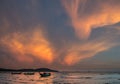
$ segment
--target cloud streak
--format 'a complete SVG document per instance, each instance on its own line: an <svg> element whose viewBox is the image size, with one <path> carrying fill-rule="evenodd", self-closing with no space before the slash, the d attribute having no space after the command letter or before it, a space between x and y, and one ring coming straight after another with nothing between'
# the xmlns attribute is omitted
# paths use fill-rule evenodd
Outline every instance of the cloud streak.
<svg viewBox="0 0 120 84"><path fill-rule="evenodd" d="M119 18L120 12L118 11L120 7L119 5L120 5L120 4L113 3L115 2L111 0L110 1L96 0L98 1L90 0L90 3L89 0L62 0L62 3L66 11L70 18L71 22L72 25L75 30L77 36L81 39L86 39L90 36L92 29L100 27L107 25L111 25L116 23L120 21L120 16ZM93 1L94 1L95 5L91 6L92 2Z"/></svg>
<svg viewBox="0 0 120 84"><path fill-rule="evenodd" d="M117 45L119 44L109 42L108 38L107 40L103 40L103 37L100 41L100 38L98 41L98 39L90 41L80 44L74 44L67 50L67 54L64 58L64 63L68 65L73 65L83 60L83 59L87 59L96 55L102 52L104 52L108 50Z"/></svg>

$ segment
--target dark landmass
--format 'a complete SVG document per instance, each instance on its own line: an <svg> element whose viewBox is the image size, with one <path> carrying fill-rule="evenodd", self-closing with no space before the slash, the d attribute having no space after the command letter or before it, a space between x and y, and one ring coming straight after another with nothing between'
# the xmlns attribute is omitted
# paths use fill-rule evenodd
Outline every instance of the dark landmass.
<svg viewBox="0 0 120 84"><path fill-rule="evenodd" d="M58 72L57 70L47 69L49 68L44 68L32 69L8 69L0 68L0 72Z"/></svg>

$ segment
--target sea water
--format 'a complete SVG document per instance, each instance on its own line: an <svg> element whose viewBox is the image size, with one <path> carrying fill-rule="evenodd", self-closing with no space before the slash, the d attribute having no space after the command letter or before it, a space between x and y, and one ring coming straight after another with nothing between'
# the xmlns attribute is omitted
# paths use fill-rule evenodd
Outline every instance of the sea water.
<svg viewBox="0 0 120 84"><path fill-rule="evenodd" d="M74 72L63 72L55 73L51 73L51 76L47 77L40 77L39 73L37 72L36 71L34 75L15 74L12 74L8 72L9 73L0 73L0 84L120 84L120 74L118 73L89 73L85 72L87 73L76 72L72 73Z"/></svg>

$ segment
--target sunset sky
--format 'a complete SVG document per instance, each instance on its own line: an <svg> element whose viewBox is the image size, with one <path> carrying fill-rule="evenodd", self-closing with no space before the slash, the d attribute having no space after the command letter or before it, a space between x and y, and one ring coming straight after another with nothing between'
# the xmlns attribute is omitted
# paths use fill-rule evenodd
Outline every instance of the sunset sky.
<svg viewBox="0 0 120 84"><path fill-rule="evenodd" d="M3 68L38 68L45 67L53 69L64 70L70 70L93 69L120 69L120 0L0 0L0 67Z"/></svg>

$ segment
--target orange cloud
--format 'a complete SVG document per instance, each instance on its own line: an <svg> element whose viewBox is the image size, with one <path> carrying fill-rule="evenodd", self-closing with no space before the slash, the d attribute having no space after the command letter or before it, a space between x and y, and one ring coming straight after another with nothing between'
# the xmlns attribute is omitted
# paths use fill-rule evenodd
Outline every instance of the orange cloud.
<svg viewBox="0 0 120 84"><path fill-rule="evenodd" d="M41 61L46 61L46 63L52 63L54 58L53 55L53 51L52 47L51 47L49 42L45 37L43 33L43 31L37 29L37 30L30 32L32 31L30 31L26 33L14 33L10 35L6 35L6 36L2 38L1 42L3 46L7 48L9 52L13 54L14 58L15 58L19 61L22 62L26 61L27 62L32 62L34 61L32 57L34 57L40 60Z"/></svg>
<svg viewBox="0 0 120 84"><path fill-rule="evenodd" d="M90 35L93 28L96 28L101 27L107 25L111 25L116 23L120 21L120 12L119 10L120 6L119 6L120 4L117 4L113 6L113 2L115 1L111 2L113 1L108 2L110 1L105 1L103 2L99 0L96 1L96 4L99 4L94 6L95 7L87 6L90 4L86 3L89 1L85 0L62 0L63 6L64 4L65 9L71 20L72 25L74 28L76 32L76 35L81 39L87 39ZM89 11L88 13L88 9L89 7Z"/></svg>
<svg viewBox="0 0 120 84"><path fill-rule="evenodd" d="M69 47L67 51L67 54L64 58L64 64L71 65L73 65L79 62L84 59L86 59L92 57L101 52L107 51L108 50L114 46L119 44L114 43L110 43L109 40L103 40L103 37L101 40L97 40L99 39L95 40L86 42L82 44L73 44L73 46Z"/></svg>
<svg viewBox="0 0 120 84"><path fill-rule="evenodd" d="M117 33L108 35L109 30L108 32L104 31L105 33L103 36L102 34L100 38L98 35L98 38L94 38L94 40L87 39L90 36L92 29L100 27L107 25L111 25L116 23L120 21L120 16L119 18L120 13L118 10L120 9L119 4L112 6L112 2L114 0L109 0L111 3L107 2L107 0L103 2L100 0L96 0L96 5L93 7L89 6L91 5L87 3L89 1L87 0L62 0L62 2L68 15L69 15L71 22L72 25L75 30L77 36L81 39L85 39L87 40L78 40L77 39L78 43L71 41L72 42L63 43L63 46L60 38L61 43L60 48L62 49L56 48L56 51L48 40L44 33L44 32L40 26L34 28L33 31L17 32L7 35L4 36L4 34L0 39L0 45L4 46L4 48L10 53L8 54L12 54L13 58L20 62L27 62L31 64L33 62L37 59L41 62L41 61L45 63L43 64L58 63L68 65L73 65L79 62L84 59L95 56L95 55L108 50L114 46L118 45L112 41L116 39L113 39L118 37L120 33ZM11 27L15 27L17 26L12 25L6 17L3 22L5 24L1 27L3 32L11 29ZM32 10L34 14L37 10L36 8L37 1L33 1L32 4L34 6ZM17 23L21 25L22 25L22 21L17 18ZM116 29L120 30L119 25ZM33 15L33 20L31 21L34 21L35 17ZM111 31L110 33L115 33ZM30 8L28 7L28 9L32 9ZM84 43L81 42L85 41L84 42ZM8 64L7 62L6 66ZM35 60L33 59L36 58Z"/></svg>

